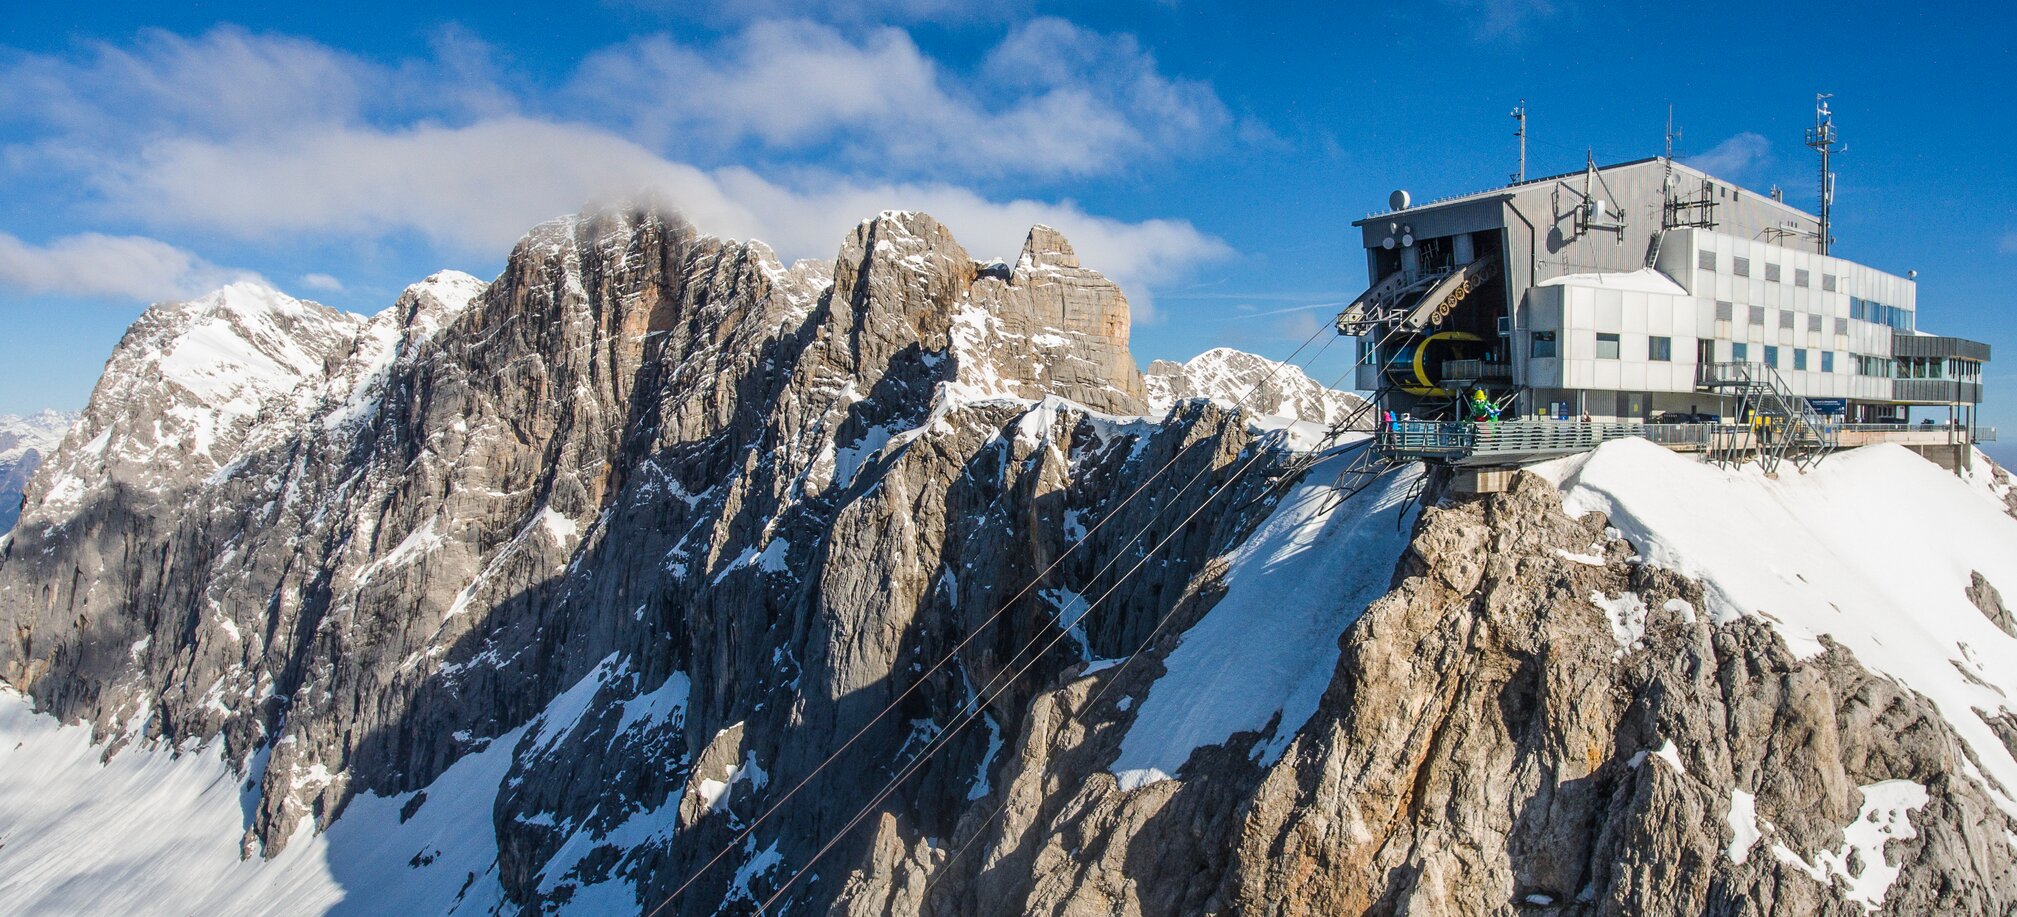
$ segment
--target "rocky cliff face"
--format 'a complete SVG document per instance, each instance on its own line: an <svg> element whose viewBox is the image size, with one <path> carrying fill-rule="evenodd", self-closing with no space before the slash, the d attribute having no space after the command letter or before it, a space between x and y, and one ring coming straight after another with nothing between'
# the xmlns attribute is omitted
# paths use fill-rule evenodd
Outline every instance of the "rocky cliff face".
<svg viewBox="0 0 2017 917"><path fill-rule="evenodd" d="M11 530L17 518L27 484L38 468L44 456L53 452L76 419L77 414L54 411L43 411L26 417L14 415L0 415L0 536Z"/></svg>
<svg viewBox="0 0 2017 917"><path fill-rule="evenodd" d="M284 871L360 822L402 862L348 878L350 895L412 887L407 910L749 912L908 913L1626 913L1666 908L1716 913L1911 912L1939 899L1999 913L2014 906L2011 803L1976 732L1956 733L1946 694L1929 700L1840 647L1801 656L1760 616L1712 616L1702 583L1644 559L1596 513L1568 516L1560 490L1537 479L1485 500L1443 499L1434 476L1408 469L1334 500L1335 461L1291 491L1271 486L1281 438L1203 398L1155 419L1127 344L1127 299L1040 226L1014 263L975 261L929 216L888 212L857 227L833 261L782 265L762 244L719 241L657 211L604 211L535 228L494 282L438 274L368 320L246 286L150 311L122 343L77 429L30 487L20 528L0 544L0 677L53 716L90 724L105 756L212 755L241 782L243 869ZM1984 560L1965 600L1980 657L2017 647L1975 608L2014 575ZM58 863L61 853L13 842L0 862ZM144 883L131 883L84 902L147 905ZM405 835L468 811L477 827Z"/></svg>

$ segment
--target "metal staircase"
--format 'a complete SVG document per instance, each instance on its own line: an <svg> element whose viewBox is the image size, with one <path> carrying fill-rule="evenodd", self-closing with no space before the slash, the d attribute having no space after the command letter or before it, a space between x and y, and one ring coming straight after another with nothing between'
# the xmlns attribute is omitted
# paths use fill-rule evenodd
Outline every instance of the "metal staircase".
<svg viewBox="0 0 2017 917"><path fill-rule="evenodd" d="M1714 432L1708 447L1709 458L1725 465L1755 460L1767 474L1776 474L1780 463L1790 457L1801 471L1807 470L1831 453L1839 444L1839 428L1815 410L1807 398L1794 394L1774 368L1762 363L1740 362L1705 363L1699 369L1698 388L1737 397L1737 412Z"/></svg>

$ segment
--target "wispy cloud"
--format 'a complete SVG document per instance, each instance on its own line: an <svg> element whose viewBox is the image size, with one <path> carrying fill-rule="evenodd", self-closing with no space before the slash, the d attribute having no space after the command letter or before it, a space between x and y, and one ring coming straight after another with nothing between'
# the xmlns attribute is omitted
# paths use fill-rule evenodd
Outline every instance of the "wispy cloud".
<svg viewBox="0 0 2017 917"><path fill-rule="evenodd" d="M150 32L126 48L95 44L69 56L21 56L0 67L0 117L28 126L28 140L0 150L0 170L82 196L65 203L103 223L140 226L171 239L182 233L259 242L276 237L378 240L422 237L445 252L494 257L532 225L594 201L644 194L672 202L705 232L770 241L785 256L829 256L855 221L887 208L922 209L944 220L976 254L1013 254L1029 224L1043 221L1068 233L1085 260L1120 279L1147 312L1147 291L1229 251L1225 244L1184 221L1104 219L1068 201L999 198L964 183L1002 174L1079 174L1116 168L1229 127L1230 120L1209 87L1166 78L1132 38L1094 33L1058 19L1018 25L978 64L956 76L896 29L850 35L806 22L757 23L712 46L657 36L591 54L565 85L548 92L508 84L480 39L453 30L437 36L429 59L391 63L367 61L310 41L223 28L195 37Z"/></svg>
<svg viewBox="0 0 2017 917"><path fill-rule="evenodd" d="M1452 8L1468 26L1473 39L1481 41L1500 39L1520 41L1527 38L1534 26L1554 17L1558 11L1553 0L1441 0L1444 6Z"/></svg>
<svg viewBox="0 0 2017 917"><path fill-rule="evenodd" d="M1709 174L1735 181L1742 181L1753 176L1769 161L1771 154L1771 141L1759 133L1743 132L1728 138L1700 154L1682 159L1686 164Z"/></svg>
<svg viewBox="0 0 2017 917"><path fill-rule="evenodd" d="M0 233L0 287L27 294L119 298L147 301L190 297L233 281L259 278L249 272L219 267L187 251L153 238L85 233L61 237L42 244L28 243L10 234Z"/></svg>
<svg viewBox="0 0 2017 917"><path fill-rule="evenodd" d="M1166 77L1131 37L1097 34L1062 20L1043 17L1016 27L990 52L975 75L959 79L920 49L903 30L878 27L857 39L830 26L802 21L757 22L719 44L702 47L659 34L590 54L563 93L626 134L653 146L684 145L691 152L713 156L746 149L769 155L819 154L878 174L1077 175L1110 171L1138 157L1169 155L1189 143L1221 137L1233 121L1208 85Z"/></svg>
<svg viewBox="0 0 2017 917"><path fill-rule="evenodd" d="M300 284L309 289L328 292L340 292L345 288L341 280L331 275L323 273L309 273L300 278Z"/></svg>

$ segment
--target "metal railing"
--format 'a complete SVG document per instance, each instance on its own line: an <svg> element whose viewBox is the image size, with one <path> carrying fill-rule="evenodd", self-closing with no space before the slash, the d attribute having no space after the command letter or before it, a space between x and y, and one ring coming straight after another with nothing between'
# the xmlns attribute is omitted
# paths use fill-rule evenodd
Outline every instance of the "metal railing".
<svg viewBox="0 0 2017 917"><path fill-rule="evenodd" d="M1544 419L1476 423L1465 421L1404 421L1384 423L1375 434L1379 447L1400 458L1438 460L1458 464L1541 457L1587 451L1612 440L1639 437L1675 450L1714 453L1749 453L1787 438L1787 431L1777 426L1734 423L1661 424L1632 422L1586 422ZM1867 433L1886 434L1955 433L1957 442L1967 442L1968 427L1914 424L1851 424L1822 422L1814 432L1831 449L1843 434ZM1977 427L1973 442L1996 442L1995 427ZM1817 448L1810 439L1804 448Z"/></svg>

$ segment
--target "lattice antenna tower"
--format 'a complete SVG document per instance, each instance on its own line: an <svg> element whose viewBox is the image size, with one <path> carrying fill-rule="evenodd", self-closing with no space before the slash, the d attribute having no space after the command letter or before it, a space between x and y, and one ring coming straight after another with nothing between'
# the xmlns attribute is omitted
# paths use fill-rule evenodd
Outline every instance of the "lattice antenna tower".
<svg viewBox="0 0 2017 917"><path fill-rule="evenodd" d="M1835 187L1835 175L1831 170L1831 153L1846 152L1846 146L1838 146L1838 135L1832 120L1830 104L1832 93L1816 93L1816 124L1806 132L1806 145L1819 153L1818 209L1819 219L1817 249L1819 254L1828 255L1832 242L1832 209Z"/></svg>

